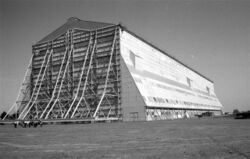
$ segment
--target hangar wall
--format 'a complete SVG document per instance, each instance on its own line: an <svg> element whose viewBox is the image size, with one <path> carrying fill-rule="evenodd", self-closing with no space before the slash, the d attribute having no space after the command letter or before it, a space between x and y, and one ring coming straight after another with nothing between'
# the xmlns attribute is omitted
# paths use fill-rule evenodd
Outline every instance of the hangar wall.
<svg viewBox="0 0 250 159"><path fill-rule="evenodd" d="M145 105L146 105L130 73L123 59L121 58L120 64L121 70L121 105L123 117L123 121L129 121L146 120L145 117Z"/></svg>
<svg viewBox="0 0 250 159"><path fill-rule="evenodd" d="M134 36L125 30L120 34L121 46L121 55L126 64L131 75L147 107L164 108L178 109L203 110L203 111L210 110L216 110L221 111L222 106L215 94L213 82L183 65L167 55ZM185 114L184 110L182 114Z"/></svg>

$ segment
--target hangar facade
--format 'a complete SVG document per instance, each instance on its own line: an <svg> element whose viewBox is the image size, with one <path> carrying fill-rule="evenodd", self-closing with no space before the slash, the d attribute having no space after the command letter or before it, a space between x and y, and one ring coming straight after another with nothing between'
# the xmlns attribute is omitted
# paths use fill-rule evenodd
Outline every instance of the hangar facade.
<svg viewBox="0 0 250 159"><path fill-rule="evenodd" d="M159 120L181 118L188 118L207 111L217 113L221 112L222 106L215 93L213 81L189 67L180 61L130 31L125 26L107 23L87 21L72 17L67 22L57 29L32 46L32 56L20 90L19 94L15 103L8 112L17 111L19 120L30 120L34 119L47 120L68 119L121 120L125 121L138 120Z"/></svg>

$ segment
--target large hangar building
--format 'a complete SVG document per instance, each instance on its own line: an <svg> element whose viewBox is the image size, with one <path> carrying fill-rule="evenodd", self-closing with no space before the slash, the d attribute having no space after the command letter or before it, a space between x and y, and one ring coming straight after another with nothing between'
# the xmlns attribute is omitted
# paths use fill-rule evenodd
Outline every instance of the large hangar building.
<svg viewBox="0 0 250 159"><path fill-rule="evenodd" d="M204 112L208 112L221 113L222 106L215 94L213 81L204 76L130 31L122 25L118 25L100 22L84 21L72 16L67 22L35 44L32 48L32 56L15 104L10 109L8 113L16 111L20 120L30 120L34 119L47 120L89 120L121 120L125 121L138 120L159 120L191 117Z"/></svg>

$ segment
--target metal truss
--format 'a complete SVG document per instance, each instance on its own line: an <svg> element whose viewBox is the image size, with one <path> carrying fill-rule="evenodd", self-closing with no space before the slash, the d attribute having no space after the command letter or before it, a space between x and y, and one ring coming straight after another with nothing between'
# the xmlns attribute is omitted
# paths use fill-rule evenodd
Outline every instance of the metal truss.
<svg viewBox="0 0 250 159"><path fill-rule="evenodd" d="M107 117L109 117L110 111L112 108L111 104L108 99L107 97L105 98L104 97L109 95L107 94L106 89L107 91L107 86L109 78L110 70L112 63L112 59L114 51L115 43L116 39L116 35L115 33L112 46L111 50L111 54L110 56L108 68L106 77L105 82L105 84L101 98L93 115L94 118L96 118L97 113L100 109L100 105L102 104L104 98L105 100L106 99L108 103L108 104L110 107L110 109L107 115ZM104 114L103 114L104 116L106 115Z"/></svg>
<svg viewBox="0 0 250 159"><path fill-rule="evenodd" d="M29 111L29 110L34 104L34 103L36 100L41 87L42 81L44 77L44 73L45 74L48 62L47 61L49 60L46 60L50 57L51 53L48 49L46 52L41 66L40 69L39 73L36 79L35 85L34 87L29 101L20 114L18 119L24 119L26 115Z"/></svg>
<svg viewBox="0 0 250 159"><path fill-rule="evenodd" d="M59 75L57 81L57 83L60 78L61 79L60 86L59 85L59 90L57 90L58 86L56 82L56 84L51 100L52 102L53 100L53 103L46 115L45 118L46 120L55 106L56 105L58 105L60 109L61 117L63 117L63 113L64 114L62 110L62 103L60 101L59 96L61 95L61 91L64 84L65 77L67 69L69 65L70 58L69 58L71 55L73 51L72 49L73 49L71 45L71 51L70 49L69 54L67 60L66 65L64 69L63 74L59 74L60 76ZM65 56L63 61L66 61ZM61 69L63 65L63 64L62 62ZM49 106L51 102L47 105L48 106ZM54 114L58 113L59 112L55 112ZM46 109L43 111L46 112ZM61 75L63 77L60 77ZM55 99L52 98L55 97ZM42 115L41 116L42 118Z"/></svg>
<svg viewBox="0 0 250 159"><path fill-rule="evenodd" d="M44 61L40 70L37 81L36 80L36 85L34 89L33 94L32 94L34 97L33 101L31 101L32 99L31 97L30 100L28 104L27 103L28 109L26 112L25 108L21 114L20 113L19 119L24 119L30 111L30 109L34 107L35 105L36 107L37 108L37 104L36 102L37 100L42 86L46 72L48 67L49 61L53 52L52 48L50 51L46 52L46 54L44 60ZM23 116L21 115L24 111L25 112ZM41 74L42 74L41 80L40 78L39 78ZM39 85L37 89L36 88L37 84ZM36 115L37 113L37 109L36 110ZM44 67L44 63L46 63L45 65ZM37 116L34 118L38 118Z"/></svg>
<svg viewBox="0 0 250 159"><path fill-rule="evenodd" d="M90 119L98 120L103 118L108 119L119 119L121 115L120 104L120 61L119 36L119 26L110 26L110 27L89 31L84 31L76 29L68 30L68 32L58 37L49 43L43 44L38 44L33 46L33 52L40 52L38 53L34 53L31 64L31 69L29 85L31 86L28 90L28 99L25 103L25 98L22 99L23 106L18 108L18 111L21 112L18 119L23 120L42 119L40 120L63 119Z"/></svg>
<svg viewBox="0 0 250 159"><path fill-rule="evenodd" d="M27 85L31 82L28 81L30 78L32 63L33 55L32 56L30 59L27 70L26 69L25 75L18 94L15 102L14 103L7 112L5 116L3 118L4 121L9 114L10 116L12 112L13 113L18 114L18 110L22 107L23 107L23 103L25 103L29 97L28 98L29 91L29 87L31 86ZM19 101L22 100L22 102Z"/></svg>
<svg viewBox="0 0 250 159"><path fill-rule="evenodd" d="M65 115L64 118L68 118L66 117L70 114L69 113L74 105L76 105L76 109L79 105L80 101L83 101L81 100L85 97L83 97L84 91L82 91L82 95L80 95L81 96L79 100L78 97L79 99L79 95L80 93L79 91L82 83L84 72L85 67L87 59L88 59L87 57L90 49L92 37L91 35L91 31L90 33L89 42L84 58L84 61L81 69L81 73L79 79L80 77L77 87L76 94L73 101L70 105L70 106ZM92 53L94 52L92 48ZM84 83L84 87L86 87L86 86ZM85 81L86 81L87 78L85 78ZM78 99L78 101L77 103L77 98ZM82 89L85 90L85 88ZM84 101L86 101L85 98ZM85 83L87 82L83 82ZM95 42L96 44L96 41Z"/></svg>
<svg viewBox="0 0 250 159"><path fill-rule="evenodd" d="M85 90L86 90L86 86L88 81L88 77L90 72L91 64L92 66L93 56L94 52L95 52L97 40L97 31L95 34L95 38L92 50L90 57L90 59L86 75L84 82L84 84L81 96L79 100L76 105L76 107L75 107L71 116L72 119L75 114L79 106L83 99L87 107L88 107L86 100L84 98ZM67 110L69 111L72 109ZM81 82L80 79L79 82ZM75 95L78 96L78 95L79 94Z"/></svg>
<svg viewBox="0 0 250 159"><path fill-rule="evenodd" d="M63 79L64 81L66 71L68 67L70 57L72 50L72 46L70 50L70 52L68 46L66 46L66 51L65 51L63 59L58 73L57 78L53 91L52 95L49 102L43 111L40 117L41 118L43 118L44 114L46 113L45 119L47 119L49 114L54 107L55 105L58 101L58 99L61 93L61 91L63 84ZM48 112L47 111L50 106L50 108ZM69 53L69 56L68 54ZM60 104L59 105L60 107Z"/></svg>

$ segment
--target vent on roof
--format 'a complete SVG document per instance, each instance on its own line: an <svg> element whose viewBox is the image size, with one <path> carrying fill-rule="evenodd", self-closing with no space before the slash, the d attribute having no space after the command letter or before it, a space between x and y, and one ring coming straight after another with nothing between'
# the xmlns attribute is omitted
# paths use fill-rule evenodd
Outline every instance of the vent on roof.
<svg viewBox="0 0 250 159"><path fill-rule="evenodd" d="M68 21L80 21L80 19L76 17L72 17L68 18Z"/></svg>

